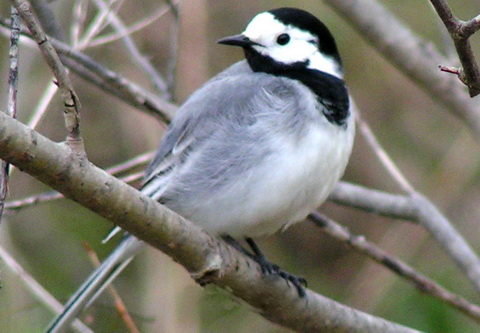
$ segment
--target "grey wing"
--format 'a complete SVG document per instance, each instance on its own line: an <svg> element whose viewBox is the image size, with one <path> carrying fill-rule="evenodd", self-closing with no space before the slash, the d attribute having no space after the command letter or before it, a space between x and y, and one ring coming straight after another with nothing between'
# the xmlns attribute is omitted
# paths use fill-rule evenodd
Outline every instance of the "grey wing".
<svg viewBox="0 0 480 333"><path fill-rule="evenodd" d="M199 126L198 122L205 118L201 116L205 113L210 113L221 108L214 104L222 101L218 98L211 98L210 92L216 89L218 85L213 82L224 80L237 75L252 73L246 61L240 61L217 75L207 82L202 88L189 98L183 106L177 111L177 115L172 122L165 136L161 141L156 153L145 173L144 184L148 183L153 177L161 174L170 167L172 157L181 153L191 143L187 140L184 140L194 127Z"/></svg>
<svg viewBox="0 0 480 333"><path fill-rule="evenodd" d="M175 173L179 171L189 158L201 152L203 156L197 159L195 174L183 172L183 188L192 188L194 182L211 183L211 179L203 176L199 182L198 172L215 178L215 183L219 184L227 176L224 172L233 172L248 168L253 163L267 154L269 145L261 142L270 136L272 130L289 132L298 115L288 110L297 110L302 102L298 97L298 85L291 80L260 73L253 73L243 60L216 76L192 95L178 111L146 173L143 192L157 200L163 195L166 184L170 183ZM207 162L217 159L222 156L222 165Z"/></svg>

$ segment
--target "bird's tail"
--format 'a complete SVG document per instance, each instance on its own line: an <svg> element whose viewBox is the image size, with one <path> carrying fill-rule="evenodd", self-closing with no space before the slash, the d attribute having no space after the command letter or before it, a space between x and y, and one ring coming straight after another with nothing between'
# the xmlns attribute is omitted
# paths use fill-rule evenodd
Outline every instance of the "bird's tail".
<svg viewBox="0 0 480 333"><path fill-rule="evenodd" d="M58 333L67 331L73 321L83 309L89 306L117 276L128 264L143 247L145 247L145 243L131 235L127 235L121 242L113 252L109 256L89 277L74 294L65 305L63 311L50 324L46 331L50 333Z"/></svg>

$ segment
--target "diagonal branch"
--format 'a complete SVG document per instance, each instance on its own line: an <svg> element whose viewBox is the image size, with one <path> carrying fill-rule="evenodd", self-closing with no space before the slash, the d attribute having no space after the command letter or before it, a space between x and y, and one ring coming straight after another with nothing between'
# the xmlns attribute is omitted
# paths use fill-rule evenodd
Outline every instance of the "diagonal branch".
<svg viewBox="0 0 480 333"><path fill-rule="evenodd" d="M29 274L23 268L4 248L0 246L0 257L5 264L5 266L19 278L26 286L37 299L44 304L51 310L55 313L59 313L63 310L63 305L57 300L46 290ZM75 319L72 325L73 331L81 333L91 333L93 332L78 319Z"/></svg>
<svg viewBox="0 0 480 333"><path fill-rule="evenodd" d="M439 209L424 196L417 192L414 192L407 195L395 195L376 190L365 188L357 185L340 182L330 196L330 200L341 204L355 207L378 214L395 218L407 219L418 223L425 228L445 251L455 262L466 275L474 286L480 293L480 260L474 251L465 239L454 227L446 217L441 213Z"/></svg>
<svg viewBox="0 0 480 333"><path fill-rule="evenodd" d="M298 298L295 288L285 283L283 279L263 279L260 269L254 261L218 240L208 235L201 229L140 192L102 171L86 160L85 156L71 154L69 146L61 143L55 143L10 117L0 112L0 158L4 159L89 209L108 219L132 234L164 252L186 268L195 279L202 283L212 282L247 302L267 319L298 331L320 331L327 332L350 331L376 331L415 332L413 330L355 310L308 290L306 298Z"/></svg>
<svg viewBox="0 0 480 333"><path fill-rule="evenodd" d="M390 256L384 251L368 241L362 236L358 236L351 233L345 228L328 218L317 212L313 212L308 216L312 221L326 233L335 238L341 240L356 250L366 255L378 263L386 267L413 284L421 291L439 299L457 309L474 320L480 323L480 308L461 297L452 293L425 276L419 273L405 263Z"/></svg>
<svg viewBox="0 0 480 333"><path fill-rule="evenodd" d="M110 9L103 0L92 0L96 7L107 16L113 28L120 33L124 35L122 40L126 48L130 53L133 60L148 76L154 85L162 94L166 100L170 100L170 94L168 91L168 87L165 81L162 77L150 62L138 49L132 38L126 32L127 28L118 16L113 12Z"/></svg>
<svg viewBox="0 0 480 333"><path fill-rule="evenodd" d="M56 40L52 40L52 43L67 66L78 75L93 83L103 90L123 100L133 106L154 116L164 122L169 123L177 107L163 99L151 93L131 82L127 79L103 66L84 54L74 50L66 44Z"/></svg>
<svg viewBox="0 0 480 333"><path fill-rule="evenodd" d="M34 39L37 43L43 56L53 72L62 95L65 111L65 121L68 132L68 139L78 151L80 153L84 153L84 149L80 134L79 116L80 106L79 99L70 81L67 71L60 60L58 55L41 26L28 1L24 0L12 0L13 4L25 22L31 33Z"/></svg>
<svg viewBox="0 0 480 333"><path fill-rule="evenodd" d="M383 148L376 137L373 133L369 125L364 120L355 104L354 103L356 118L356 123L359 131L367 142L370 148L374 153L378 160L382 166L395 181L401 189L405 192L410 193L415 192L413 187L390 157L387 152Z"/></svg>

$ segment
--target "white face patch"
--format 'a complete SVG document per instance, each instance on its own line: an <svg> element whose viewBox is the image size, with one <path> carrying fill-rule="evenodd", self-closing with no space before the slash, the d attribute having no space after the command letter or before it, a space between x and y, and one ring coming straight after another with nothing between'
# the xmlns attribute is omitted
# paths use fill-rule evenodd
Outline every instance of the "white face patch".
<svg viewBox="0 0 480 333"><path fill-rule="evenodd" d="M264 12L257 15L248 25L243 33L247 37L252 41L261 44L253 46L256 51L275 60L275 61L286 64L309 61L308 68L315 69L325 72L340 78L343 78L342 72L339 65L336 60L331 57L326 56L319 51L317 45L319 41L317 37L306 31L297 28L291 25L286 25L276 19L274 15L268 12ZM286 45L281 45L277 43L277 38L282 34L289 34L290 40Z"/></svg>

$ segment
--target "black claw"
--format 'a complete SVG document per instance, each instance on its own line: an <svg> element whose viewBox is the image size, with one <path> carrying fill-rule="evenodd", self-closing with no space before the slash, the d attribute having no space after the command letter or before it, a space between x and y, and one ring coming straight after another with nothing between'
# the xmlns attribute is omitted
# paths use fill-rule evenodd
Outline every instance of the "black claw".
<svg viewBox="0 0 480 333"><path fill-rule="evenodd" d="M253 254L247 251L234 239L230 236L227 235L222 237L225 241L236 248L236 249L245 254L254 260L259 264L261 270L262 276L277 275L293 285L297 290L300 297L305 297L306 293L304 287L307 288L307 282L305 278L296 276L282 270L281 270L279 266L268 261L255 243L250 237L245 239L251 248L253 252Z"/></svg>
<svg viewBox="0 0 480 333"><path fill-rule="evenodd" d="M293 286L295 286L300 297L302 297L306 296L306 293L303 287L303 286L307 287L307 282L305 278L296 276L284 271L279 270L277 274L288 282L292 283Z"/></svg>
<svg viewBox="0 0 480 333"><path fill-rule="evenodd" d="M253 250L254 254L253 258L260 266L263 276L272 275L277 275L289 282L294 286L295 286L300 297L305 297L306 293L302 285L307 286L307 282L305 278L296 276L282 270L281 270L279 266L268 261L255 243L251 238L246 238L247 242Z"/></svg>

